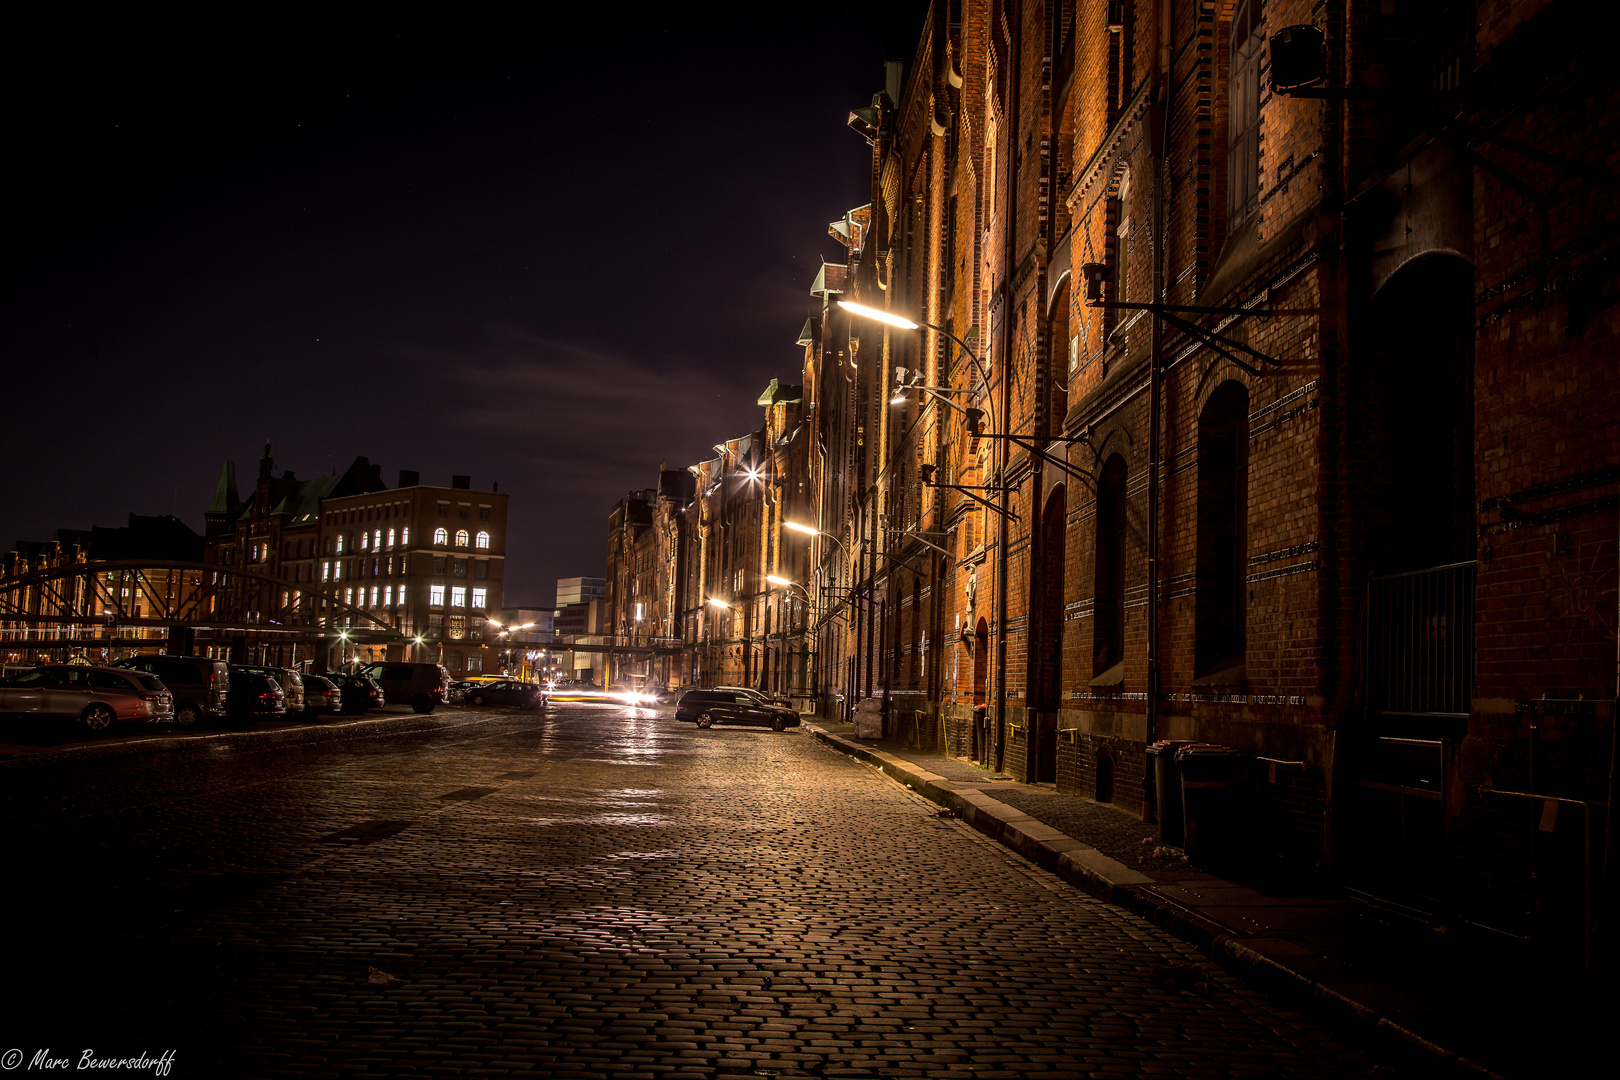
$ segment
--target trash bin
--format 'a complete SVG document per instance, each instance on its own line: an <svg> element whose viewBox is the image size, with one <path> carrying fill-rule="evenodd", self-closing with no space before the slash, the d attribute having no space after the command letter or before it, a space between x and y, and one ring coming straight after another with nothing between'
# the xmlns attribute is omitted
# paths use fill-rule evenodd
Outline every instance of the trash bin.
<svg viewBox="0 0 1620 1080"><path fill-rule="evenodd" d="M1153 806L1160 829L1160 843L1180 847L1182 840L1181 792L1178 773L1175 763L1175 755L1179 749L1192 744L1185 740L1162 740L1152 744L1146 749L1154 788Z"/></svg>
<svg viewBox="0 0 1620 1080"><path fill-rule="evenodd" d="M1185 847L1192 858L1206 864L1222 861L1230 855L1238 839L1236 793L1234 786L1242 755L1229 747L1198 743L1182 747L1175 755L1175 764L1180 776L1182 830Z"/></svg>

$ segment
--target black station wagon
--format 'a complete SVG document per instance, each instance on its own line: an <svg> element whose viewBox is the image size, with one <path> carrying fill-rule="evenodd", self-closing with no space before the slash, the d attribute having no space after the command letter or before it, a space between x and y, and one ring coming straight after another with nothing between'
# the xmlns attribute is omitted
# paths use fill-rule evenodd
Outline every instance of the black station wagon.
<svg viewBox="0 0 1620 1080"><path fill-rule="evenodd" d="M677 704L675 719L695 722L699 728L706 728L716 723L729 723L766 725L777 731L800 724L800 716L792 710L771 704L750 691L731 689L689 690Z"/></svg>

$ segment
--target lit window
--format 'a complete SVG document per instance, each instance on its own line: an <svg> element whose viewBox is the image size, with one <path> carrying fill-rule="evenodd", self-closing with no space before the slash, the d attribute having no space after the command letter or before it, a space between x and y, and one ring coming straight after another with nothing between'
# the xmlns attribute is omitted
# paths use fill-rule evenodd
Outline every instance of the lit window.
<svg viewBox="0 0 1620 1080"><path fill-rule="evenodd" d="M434 606L441 606L444 604L445 592L445 586L437 584L430 586L430 604Z"/></svg>
<svg viewBox="0 0 1620 1080"><path fill-rule="evenodd" d="M461 547L465 547L468 545L469 535L466 530L458 530L456 534L456 546Z"/></svg>
<svg viewBox="0 0 1620 1080"><path fill-rule="evenodd" d="M434 545L442 545L447 543L448 537L447 529L440 527L434 530L433 541Z"/></svg>
<svg viewBox="0 0 1620 1080"><path fill-rule="evenodd" d="M476 547L482 549L488 549L490 545L490 537L488 531L479 531L476 536Z"/></svg>
<svg viewBox="0 0 1620 1080"><path fill-rule="evenodd" d="M476 609L484 609L486 606L487 594L487 590L480 588L474 588L472 591L472 607Z"/></svg>
<svg viewBox="0 0 1620 1080"><path fill-rule="evenodd" d="M350 605L353 603L353 591L351 587L350 589L345 589L344 594L344 603Z"/></svg>
<svg viewBox="0 0 1620 1080"><path fill-rule="evenodd" d="M361 532L359 540L359 548L362 550L367 550L369 542L369 533Z"/></svg>
<svg viewBox="0 0 1620 1080"><path fill-rule="evenodd" d="M373 586L370 590L370 602L369 606L374 607L378 606L379 594L379 587Z"/></svg>
<svg viewBox="0 0 1620 1080"><path fill-rule="evenodd" d="M373 548L379 548L382 546L382 531L379 529L373 533Z"/></svg>
<svg viewBox="0 0 1620 1080"><path fill-rule="evenodd" d="M393 606L393 586L389 585L384 588L384 606Z"/></svg>
<svg viewBox="0 0 1620 1080"><path fill-rule="evenodd" d="M336 553L342 553L344 549L344 537L340 533L336 538Z"/></svg>
<svg viewBox="0 0 1620 1080"><path fill-rule="evenodd" d="M337 562L333 567L333 580L338 581L342 579L342 562Z"/></svg>
<svg viewBox="0 0 1620 1080"><path fill-rule="evenodd" d="M453 587L451 591L451 606L462 607L466 607L466 594L467 590L463 587Z"/></svg>
<svg viewBox="0 0 1620 1080"><path fill-rule="evenodd" d="M396 545L396 530L392 528L388 529L387 544L390 549Z"/></svg>
<svg viewBox="0 0 1620 1080"><path fill-rule="evenodd" d="M322 582L328 582L331 578L331 562L323 562L322 567Z"/></svg>
<svg viewBox="0 0 1620 1080"><path fill-rule="evenodd" d="M409 527L403 527L401 530L401 537L400 542L401 546L408 546L410 542L410 531Z"/></svg>

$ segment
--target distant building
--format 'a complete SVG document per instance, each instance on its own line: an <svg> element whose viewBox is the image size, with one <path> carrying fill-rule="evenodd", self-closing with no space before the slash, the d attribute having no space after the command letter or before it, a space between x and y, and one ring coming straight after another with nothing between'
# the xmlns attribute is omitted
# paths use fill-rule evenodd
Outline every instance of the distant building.
<svg viewBox="0 0 1620 1080"><path fill-rule="evenodd" d="M295 624L347 632L386 626L415 641L387 646L344 641L319 647L277 644L260 658L275 663L311 662L318 668L355 659L439 660L452 672L487 670L485 620L502 607L508 494L473 490L469 477L454 476L449 487L422 485L418 471L401 470L398 488L390 489L381 481L380 468L359 457L344 474L299 481L290 471L277 478L268 445L251 500L237 498L234 465L227 461L206 518L209 563L254 568L299 587L282 599ZM244 656L241 641L210 644L210 654Z"/></svg>
<svg viewBox="0 0 1620 1080"><path fill-rule="evenodd" d="M606 593L606 579L602 577L571 577L558 579L555 606L559 610L566 606L594 599L603 599Z"/></svg>

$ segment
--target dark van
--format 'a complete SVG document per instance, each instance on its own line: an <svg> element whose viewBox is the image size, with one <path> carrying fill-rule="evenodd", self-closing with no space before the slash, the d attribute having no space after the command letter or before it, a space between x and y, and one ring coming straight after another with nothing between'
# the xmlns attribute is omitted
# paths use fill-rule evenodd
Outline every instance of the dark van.
<svg viewBox="0 0 1620 1080"><path fill-rule="evenodd" d="M195 727L209 719L222 719L227 716L229 697L229 670L226 662L193 656L141 655L118 661L112 666L143 671L158 677L173 695L173 721L181 727Z"/></svg>
<svg viewBox="0 0 1620 1080"><path fill-rule="evenodd" d="M409 704L416 713L431 713L436 706L446 703L448 699L449 678L446 669L436 663L386 662L370 663L362 670L380 686L385 704Z"/></svg>

